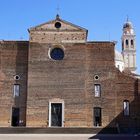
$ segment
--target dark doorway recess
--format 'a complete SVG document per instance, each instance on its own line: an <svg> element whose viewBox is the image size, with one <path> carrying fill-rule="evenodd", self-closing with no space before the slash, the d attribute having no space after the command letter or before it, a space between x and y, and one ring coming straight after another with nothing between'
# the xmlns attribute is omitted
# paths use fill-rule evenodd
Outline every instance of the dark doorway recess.
<svg viewBox="0 0 140 140"><path fill-rule="evenodd" d="M95 107L94 110L94 126L101 126L101 108L99 107Z"/></svg>
<svg viewBox="0 0 140 140"><path fill-rule="evenodd" d="M52 103L51 106L51 126L57 126L61 127L62 125L62 104L60 103Z"/></svg>
<svg viewBox="0 0 140 140"><path fill-rule="evenodd" d="M13 107L12 110L12 124L10 125L17 127L15 126L19 126L19 119L20 113L20 109L18 108Z"/></svg>

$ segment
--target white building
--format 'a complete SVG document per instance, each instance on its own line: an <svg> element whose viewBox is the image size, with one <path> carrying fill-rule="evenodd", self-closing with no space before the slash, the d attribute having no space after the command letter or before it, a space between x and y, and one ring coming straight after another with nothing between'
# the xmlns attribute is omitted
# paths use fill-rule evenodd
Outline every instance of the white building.
<svg viewBox="0 0 140 140"><path fill-rule="evenodd" d="M131 73L135 73L136 69L136 43L135 36L136 36L131 22L127 20L125 24L123 26L122 42L122 51L121 53L116 50L115 51L115 66L122 72L123 70L127 70L133 72Z"/></svg>

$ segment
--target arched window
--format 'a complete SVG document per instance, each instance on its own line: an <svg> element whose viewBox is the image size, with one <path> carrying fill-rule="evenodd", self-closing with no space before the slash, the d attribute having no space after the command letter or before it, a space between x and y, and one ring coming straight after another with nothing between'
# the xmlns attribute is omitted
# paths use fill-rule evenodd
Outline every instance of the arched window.
<svg viewBox="0 0 140 140"><path fill-rule="evenodd" d="M128 47L129 43L128 40L126 40L126 44Z"/></svg>
<svg viewBox="0 0 140 140"><path fill-rule="evenodd" d="M134 41L132 39L131 41L131 45L134 45Z"/></svg>
<svg viewBox="0 0 140 140"><path fill-rule="evenodd" d="M123 106L124 116L129 116L129 112L130 114L129 109L130 108L129 105L130 107L129 102L128 100L124 100L123 102Z"/></svg>
<svg viewBox="0 0 140 140"><path fill-rule="evenodd" d="M124 51L124 42L122 40L122 47Z"/></svg>

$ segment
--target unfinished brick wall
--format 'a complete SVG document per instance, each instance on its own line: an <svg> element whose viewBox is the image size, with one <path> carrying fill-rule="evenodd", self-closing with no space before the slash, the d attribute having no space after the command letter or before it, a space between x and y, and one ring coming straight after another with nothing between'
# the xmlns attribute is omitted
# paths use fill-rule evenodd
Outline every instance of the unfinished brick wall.
<svg viewBox="0 0 140 140"><path fill-rule="evenodd" d="M62 127L94 127L95 114L94 113L94 107L101 107L101 128L111 127L115 127L119 124L120 127L140 127L140 112L139 108L140 104L140 81L136 77L136 75L129 74L125 72L121 72L115 67L114 52L115 46L114 42L87 42L87 30L78 26L72 24L60 19L57 15L56 19L51 21L29 29L30 37L30 41L1 41L0 44L0 126L11 126L11 121L12 107L20 107L20 120L23 120L23 125L29 127L47 127L51 126L50 123L51 103L62 103ZM64 58L61 60L55 60L51 58L50 53L55 48L61 48L64 52ZM129 100L130 106L130 115L126 117L123 114L123 100ZM20 96L15 98L13 96L13 84L20 84L21 87L20 92ZM99 83L101 86L101 97L95 97L95 92L94 85ZM19 75L20 79L15 81L14 77L15 75ZM96 80L95 76L99 77ZM55 24L58 22L57 27Z"/></svg>
<svg viewBox="0 0 140 140"><path fill-rule="evenodd" d="M94 43L61 44L61 47L63 47L65 54L64 59L60 61L56 61L51 59L48 54L49 49L53 48L54 46L49 44L41 43L30 43L29 63L28 80L29 80L28 87L27 113L27 126L48 126L47 122L49 121L49 101L56 98L61 99L64 101L65 110L64 108L65 126L68 127L72 126L80 127L93 126L93 107L111 106L107 104L109 99L112 103L112 108L114 105L115 96L110 99L114 85L109 89L108 88L114 78L112 72L114 68L114 47L113 43L106 42L102 43L96 42ZM102 91L103 97L95 100L94 93L94 83L101 83L103 88ZM99 81L94 81L94 75L98 74L101 77ZM107 108L106 110L106 116L109 116ZM110 114L113 118L113 113L111 109ZM105 100L104 105L101 101Z"/></svg>
<svg viewBox="0 0 140 140"><path fill-rule="evenodd" d="M0 44L0 126L11 126L12 111L12 107L19 107L20 109L20 120L23 120L24 122L24 126L26 123L26 107L27 87L27 83L28 63L28 42L16 41L1 41ZM14 84L20 84L20 96L15 98L13 96L13 88ZM15 80L14 77L15 75L19 75L20 76L20 80Z"/></svg>

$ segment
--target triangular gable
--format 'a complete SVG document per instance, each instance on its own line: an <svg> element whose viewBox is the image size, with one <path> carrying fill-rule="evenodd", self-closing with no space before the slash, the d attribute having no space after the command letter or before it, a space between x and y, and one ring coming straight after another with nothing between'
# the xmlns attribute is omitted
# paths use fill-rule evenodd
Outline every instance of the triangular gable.
<svg viewBox="0 0 140 140"><path fill-rule="evenodd" d="M71 31L75 31L73 30L78 31L88 32L87 31L87 29L81 27L76 25L64 20L60 19L58 15L55 20L52 20L48 22L41 24L37 26L33 27L30 28L29 31L38 30L47 30L45 31L49 30L47 31L52 30L56 30L55 24L56 22L60 22L61 24L61 28L58 30L62 31L61 30L65 31L63 30Z"/></svg>

